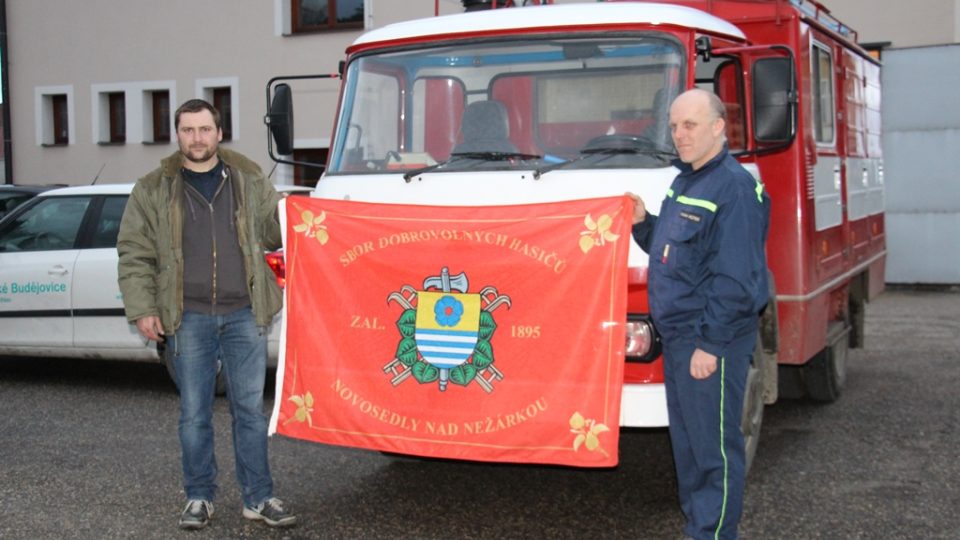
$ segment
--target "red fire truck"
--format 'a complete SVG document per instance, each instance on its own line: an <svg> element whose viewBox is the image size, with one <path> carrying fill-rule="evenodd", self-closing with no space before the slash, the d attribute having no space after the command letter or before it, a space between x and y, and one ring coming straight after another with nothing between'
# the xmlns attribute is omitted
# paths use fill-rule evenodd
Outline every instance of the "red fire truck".
<svg viewBox="0 0 960 540"><path fill-rule="evenodd" d="M639 193L654 214L677 171L671 164L674 152L666 119L671 98L690 87L714 90L726 105L728 147L765 186L773 202L767 253L775 289L760 323L762 338L749 377L743 424L750 458L756 448L764 405L782 396L834 401L842 391L847 349L862 346L864 303L883 290L885 243L882 158L880 136L880 66L856 41L856 34L815 0L710 0L630 1L511 7L522 2L464 1L467 13L397 23L362 34L348 49L340 71L341 93L328 161L313 196L376 202L442 205L510 204ZM647 307L646 255L633 243L630 253L625 383L623 392L621 426L665 426L667 420L658 337ZM277 77L268 84L270 155L279 162L293 163L292 101L300 77Z"/></svg>

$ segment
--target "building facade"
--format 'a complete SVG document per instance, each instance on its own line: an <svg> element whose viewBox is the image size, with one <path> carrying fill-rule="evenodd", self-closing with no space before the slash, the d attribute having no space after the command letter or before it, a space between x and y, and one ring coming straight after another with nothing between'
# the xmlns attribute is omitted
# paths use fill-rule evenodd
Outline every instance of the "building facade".
<svg viewBox="0 0 960 540"><path fill-rule="evenodd" d="M953 285L960 283L960 239L955 233L960 227L960 174L945 157L960 154L960 115L952 105L954 84L960 80L960 0L926 0L914 2L887 0L828 0L832 13L858 31L859 42L881 45L883 95L882 100L883 144L886 184L887 282L904 284Z"/></svg>
<svg viewBox="0 0 960 540"><path fill-rule="evenodd" d="M266 84L274 76L335 72L347 46L365 30L403 20L464 11L462 0L180 0L89 0L75 3L62 0L12 0L1 3L5 7L7 64L2 69L9 89L3 104L9 110L10 174L2 181L26 184L132 182L177 149L172 114L180 103L197 96L214 102L224 115L225 146L248 155L263 167L277 184L313 184L320 170L273 164L267 153ZM956 197L923 197L931 193L952 193L959 183L949 168L928 176L921 172L944 155L960 152L954 144L960 125L951 114L938 114L948 103L916 100L916 89L942 85L948 90L959 75L954 51L937 50L960 42L960 0L818 0L837 18L855 30L860 43L877 45L882 60L891 59L883 69L883 140L887 171L888 278L889 282L960 283L956 260L938 256L944 252L960 253L960 242L952 234L960 220L960 205ZM324 162L334 118L340 81L333 79L298 86L297 115L294 160ZM926 93L948 101L949 91ZM914 77L913 66L923 66L923 77ZM558 4L592 0L553 0Z"/></svg>
<svg viewBox="0 0 960 540"><path fill-rule="evenodd" d="M266 152L266 130L262 120L266 110L265 84L272 76L335 72L346 47L364 30L402 20L463 11L461 0L260 0L195 2L188 0L98 0L90 2L66 2L59 0L6 1L9 94L12 177L8 181L30 184L132 181L176 148L172 112L185 100L201 96L223 109L226 145L248 155L268 170L274 167ZM828 3L834 14L860 32L860 41L890 42L896 47L957 41L960 0L927 0L917 3L868 0L833 0ZM298 124L295 143L301 160L322 160L328 145L338 93L338 81L328 80L309 87L312 99L298 100L298 116L316 120ZM280 183L309 183L316 174L281 165L273 176ZM557 0L553 3L572 3L586 0ZM336 9L351 13L329 13Z"/></svg>
<svg viewBox="0 0 960 540"><path fill-rule="evenodd" d="M857 31L859 43L888 43L887 47L899 48L956 43L960 42L960 0L924 0L909 2L898 0L818 0L828 7L833 15Z"/></svg>
<svg viewBox="0 0 960 540"><path fill-rule="evenodd" d="M3 75L8 78L12 158L12 180L22 184L132 182L177 149L172 115L180 103L197 96L215 103L224 115L225 145L250 156L268 171L273 167L266 150L266 130L263 121L266 108L265 85L272 76L335 72L345 49L363 30L405 19L435 15L435 1L357 0L217 0L201 2L190 0L99 0L91 1L33 0L6 2L9 65ZM298 126L297 146L307 152L328 146L339 83L334 80L315 86L317 110L308 112L318 121ZM442 14L462 11L461 3L444 0L438 3ZM280 182L292 183L293 172L287 170ZM351 9L350 13L327 13L328 8Z"/></svg>

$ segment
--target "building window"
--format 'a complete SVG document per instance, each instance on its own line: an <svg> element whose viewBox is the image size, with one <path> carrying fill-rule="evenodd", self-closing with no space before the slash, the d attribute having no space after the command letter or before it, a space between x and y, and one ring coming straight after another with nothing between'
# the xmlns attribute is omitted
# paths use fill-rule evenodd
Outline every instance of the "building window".
<svg viewBox="0 0 960 540"><path fill-rule="evenodd" d="M65 145L69 144L69 114L68 103L66 94L59 94L50 96L51 108L51 115L53 124L52 128L53 140L53 145Z"/></svg>
<svg viewBox="0 0 960 540"><path fill-rule="evenodd" d="M291 0L291 13L292 31L295 33L325 31L343 29L363 28L364 22L364 0Z"/></svg>
<svg viewBox="0 0 960 540"><path fill-rule="evenodd" d="M220 112L223 141L239 141L241 134L239 92L239 77L222 77L220 78L200 79L196 80L196 96L205 100L213 105Z"/></svg>
<svg viewBox="0 0 960 540"><path fill-rule="evenodd" d="M106 94L108 103L109 134L105 142L116 143L126 143L126 119L125 96L124 92L111 92Z"/></svg>
<svg viewBox="0 0 960 540"><path fill-rule="evenodd" d="M156 90L148 92L151 104L152 138L152 142L169 142L171 139L170 116L170 92L167 90Z"/></svg>
<svg viewBox="0 0 960 540"><path fill-rule="evenodd" d="M175 89L175 81L150 81L143 83L131 83L126 89L129 95L135 97L127 106L139 111L139 118L134 117L130 129L135 130L142 135L140 141L146 144L169 144L173 139L173 122L171 104L175 103L176 96ZM127 142L136 142L132 135ZM141 100L138 104L135 99L138 95Z"/></svg>
<svg viewBox="0 0 960 540"><path fill-rule="evenodd" d="M62 146L69 145L75 138L73 131L73 105L72 86L58 86L56 87L39 87L35 89L35 113L36 141L39 146Z"/></svg>
<svg viewBox="0 0 960 540"><path fill-rule="evenodd" d="M815 140L819 143L832 143L834 139L834 120L835 116L834 107L833 60L829 51L823 46L816 44L812 47L811 55L812 83L812 95L811 99L813 112Z"/></svg>
<svg viewBox="0 0 960 540"><path fill-rule="evenodd" d="M211 102L220 113L221 119L222 140L227 141L233 140L232 111L232 106L231 102L232 94L230 87L220 87L216 88L212 88L212 97Z"/></svg>

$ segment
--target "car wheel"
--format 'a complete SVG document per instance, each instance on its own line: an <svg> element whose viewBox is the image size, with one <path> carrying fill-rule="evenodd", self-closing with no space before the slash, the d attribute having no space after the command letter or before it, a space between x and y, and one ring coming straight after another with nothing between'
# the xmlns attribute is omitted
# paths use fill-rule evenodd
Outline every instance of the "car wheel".
<svg viewBox="0 0 960 540"><path fill-rule="evenodd" d="M160 354L164 365L172 382L173 382L179 393L175 368L172 361L171 355L167 354L166 351L161 350Z"/></svg>
<svg viewBox="0 0 960 540"><path fill-rule="evenodd" d="M227 377L221 361L218 360L217 374L215 386L215 391L217 396L223 396L227 394Z"/></svg>

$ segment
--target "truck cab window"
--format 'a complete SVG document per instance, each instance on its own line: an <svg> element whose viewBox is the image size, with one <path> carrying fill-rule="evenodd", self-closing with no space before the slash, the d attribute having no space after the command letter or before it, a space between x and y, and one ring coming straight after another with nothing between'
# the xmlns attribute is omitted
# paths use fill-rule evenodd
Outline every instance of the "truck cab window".
<svg viewBox="0 0 960 540"><path fill-rule="evenodd" d="M469 169L500 170L537 168L556 163L570 163L569 168L657 168L667 166L672 147L665 119L670 102L683 86L684 59L679 43L664 34L651 33L632 37L593 37L582 39L525 39L440 45L400 51L393 50L359 57L348 64L342 108L331 150L329 175L410 171L429 166L435 173ZM465 158L456 149L465 147L464 112L476 102L498 103L498 116L505 116L505 134L498 135L504 141L493 150Z"/></svg>
<svg viewBox="0 0 960 540"><path fill-rule="evenodd" d="M698 86L706 90L711 91L719 96L724 105L726 114L726 131L727 143L730 150L735 152L746 149L746 129L744 117L745 111L743 92L743 85L739 63L735 60L725 60L721 57L697 65L697 78Z"/></svg>

